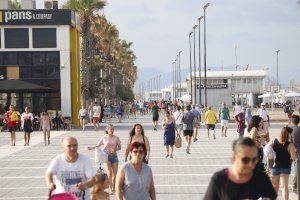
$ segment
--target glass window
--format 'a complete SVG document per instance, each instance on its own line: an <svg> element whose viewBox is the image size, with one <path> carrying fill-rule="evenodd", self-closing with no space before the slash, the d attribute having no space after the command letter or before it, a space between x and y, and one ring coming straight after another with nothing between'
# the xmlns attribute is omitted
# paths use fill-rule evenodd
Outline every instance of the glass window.
<svg viewBox="0 0 300 200"><path fill-rule="evenodd" d="M28 28L5 28L4 33L5 31L5 48L29 48L29 39Z"/></svg>
<svg viewBox="0 0 300 200"><path fill-rule="evenodd" d="M223 83L227 83L229 81L227 79L223 79Z"/></svg>
<svg viewBox="0 0 300 200"><path fill-rule="evenodd" d="M33 48L56 48L57 44L56 43L56 28L34 28L32 29L33 35Z"/></svg>
<svg viewBox="0 0 300 200"><path fill-rule="evenodd" d="M46 55L46 65L58 65L59 67L60 63L60 59L59 52L48 52Z"/></svg>
<svg viewBox="0 0 300 200"><path fill-rule="evenodd" d="M6 52L5 54L4 52L3 59L3 65L18 65L17 53L15 52Z"/></svg>
<svg viewBox="0 0 300 200"><path fill-rule="evenodd" d="M55 78L53 79L59 79L60 77L60 67L58 66L47 66L46 68L45 66L46 73L45 71L46 75L45 78L51 79Z"/></svg>
<svg viewBox="0 0 300 200"><path fill-rule="evenodd" d="M0 80L5 80L7 77L7 72L6 67L1 66L3 67L1 67L0 65Z"/></svg>
<svg viewBox="0 0 300 200"><path fill-rule="evenodd" d="M33 64L34 66L38 66L45 65L45 53L33 53L33 57L32 61L33 59Z"/></svg>
<svg viewBox="0 0 300 200"><path fill-rule="evenodd" d="M27 52L20 52L18 53L18 57L19 65L22 66L30 66L32 65L31 58L31 53Z"/></svg>
<svg viewBox="0 0 300 200"><path fill-rule="evenodd" d="M32 74L32 78L38 78L40 79L45 77L45 71L44 67L32 67L31 70Z"/></svg>
<svg viewBox="0 0 300 200"><path fill-rule="evenodd" d="M31 77L31 67L20 66L20 79L30 79Z"/></svg>
<svg viewBox="0 0 300 200"><path fill-rule="evenodd" d="M0 51L0 66L3 65L3 55Z"/></svg>
<svg viewBox="0 0 300 200"><path fill-rule="evenodd" d="M242 80L238 79L236 81L236 89L239 90L241 89L241 81Z"/></svg>

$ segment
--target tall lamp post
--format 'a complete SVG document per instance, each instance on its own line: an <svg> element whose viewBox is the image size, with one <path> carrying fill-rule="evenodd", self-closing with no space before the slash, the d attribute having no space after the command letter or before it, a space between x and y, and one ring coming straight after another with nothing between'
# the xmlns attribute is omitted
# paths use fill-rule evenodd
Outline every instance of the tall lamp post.
<svg viewBox="0 0 300 200"><path fill-rule="evenodd" d="M191 103L193 103L193 97L192 92L193 94L192 89L192 62L191 47L191 34L193 34L193 32L190 32L189 35L189 46L190 60L190 85L191 99Z"/></svg>
<svg viewBox="0 0 300 200"><path fill-rule="evenodd" d="M276 49L277 59L277 86L279 86L279 74L278 71L279 73L278 66L278 55L280 51L279 48L277 51Z"/></svg>
<svg viewBox="0 0 300 200"><path fill-rule="evenodd" d="M179 80L179 97L181 97L182 96L181 91L181 75L180 60L180 55L182 51L179 51L178 56L178 66Z"/></svg>
<svg viewBox="0 0 300 200"><path fill-rule="evenodd" d="M177 69L177 59L175 59L174 62L174 66L175 72L174 77L175 75L175 101L178 95L178 84Z"/></svg>
<svg viewBox="0 0 300 200"><path fill-rule="evenodd" d="M202 98L201 91L201 85L202 81L201 74L201 36L200 38L201 33L200 24L201 20L205 17L201 16L202 17L198 18L199 35L199 104L202 104L202 101L201 96Z"/></svg>
<svg viewBox="0 0 300 200"><path fill-rule="evenodd" d="M173 93L173 101L174 103L175 95L175 69L174 71L175 66L175 62L172 62L172 68L173 82L173 87L172 85Z"/></svg>
<svg viewBox="0 0 300 200"><path fill-rule="evenodd" d="M196 26L193 26L193 46L194 62L194 103L197 103L196 98L197 100L196 95L196 86L197 82L196 75L196 53L195 42L196 44L195 37L195 29L196 29L198 25L194 25Z"/></svg>
<svg viewBox="0 0 300 200"><path fill-rule="evenodd" d="M203 7L204 13L204 87L205 103L205 107L207 108L207 81L206 72L207 74L206 58L206 11L207 7L211 4L209 3L208 3Z"/></svg>

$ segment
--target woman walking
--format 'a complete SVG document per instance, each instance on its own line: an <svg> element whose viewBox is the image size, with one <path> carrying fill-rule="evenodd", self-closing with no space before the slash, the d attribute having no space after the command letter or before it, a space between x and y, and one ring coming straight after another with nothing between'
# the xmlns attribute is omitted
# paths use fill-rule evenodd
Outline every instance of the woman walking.
<svg viewBox="0 0 300 200"><path fill-rule="evenodd" d="M270 169L271 175L271 179L274 187L277 193L279 189L280 179L282 182L283 189L282 193L283 197L284 200L288 200L289 198L288 182L289 176L291 172L291 160L295 161L297 159L295 147L293 143L289 142L289 136L292 131L292 128L287 127L283 127L281 131L279 138L274 140L272 147L276 154L275 163L276 164L272 167L273 166L267 166L267 169Z"/></svg>
<svg viewBox="0 0 300 200"><path fill-rule="evenodd" d="M24 146L29 146L30 138L30 134L33 130L33 122L34 118L32 113L30 113L30 107L26 106L28 107L25 107L25 111L26 112L22 113L21 118L21 126L24 131L24 139L25 143Z"/></svg>
<svg viewBox="0 0 300 200"><path fill-rule="evenodd" d="M155 200L156 198L155 190L152 171L149 165L145 164L143 161L144 154L146 150L146 148L144 144L137 142L135 142L130 145L130 154L132 158L131 160L123 164L118 172L117 176L116 185L117 199L122 200L120 199L133 200Z"/></svg>
<svg viewBox="0 0 300 200"><path fill-rule="evenodd" d="M146 150L144 154L143 161L144 163L148 164L150 155L150 146L148 138L145 136L144 131L144 130L141 124L135 124L129 134L129 138L127 143L127 147L125 153L125 162L127 162L129 154L130 146L132 143L137 142L144 144L146 148ZM132 157L129 157L129 161L131 158Z"/></svg>
<svg viewBox="0 0 300 200"><path fill-rule="evenodd" d="M174 145L175 139L175 128L176 124L175 119L171 116L169 111L167 111L163 120L162 127L164 130L164 144L166 148L166 154L165 156L166 158L170 156L170 158L173 158Z"/></svg>
<svg viewBox="0 0 300 200"><path fill-rule="evenodd" d="M41 115L40 129L42 129L44 136L44 142L45 146L50 144L50 132L52 124L52 121L48 113L49 112L42 112ZM47 137L47 141L46 139Z"/></svg>
<svg viewBox="0 0 300 200"><path fill-rule="evenodd" d="M114 135L114 126L110 124L108 126L107 124L105 131L105 135L101 137L97 145L93 147L88 147L88 151L96 148L97 147L103 146L104 152L105 150L108 155L108 159L106 163L104 163L104 166L106 170L110 183L110 194L114 194L115 192L115 180L118 169L118 162L119 162L118 158L117 151L121 150L121 142L119 138L119 137Z"/></svg>
<svg viewBox="0 0 300 200"><path fill-rule="evenodd" d="M82 131L85 131L85 126L88 121L87 122L88 118L88 111L84 108L83 104L81 108L79 111L78 116L79 121L80 119L80 124L82 128Z"/></svg>

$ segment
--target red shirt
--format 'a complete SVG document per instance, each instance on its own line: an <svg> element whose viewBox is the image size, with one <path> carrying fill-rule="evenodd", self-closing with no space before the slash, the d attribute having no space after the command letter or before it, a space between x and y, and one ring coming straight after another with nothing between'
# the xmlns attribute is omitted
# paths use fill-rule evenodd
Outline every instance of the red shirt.
<svg viewBox="0 0 300 200"><path fill-rule="evenodd" d="M5 119L8 123L8 126L11 127L16 125L16 121L12 121L11 118L11 116L13 112L12 111L8 111L8 113L7 111L5 115Z"/></svg>

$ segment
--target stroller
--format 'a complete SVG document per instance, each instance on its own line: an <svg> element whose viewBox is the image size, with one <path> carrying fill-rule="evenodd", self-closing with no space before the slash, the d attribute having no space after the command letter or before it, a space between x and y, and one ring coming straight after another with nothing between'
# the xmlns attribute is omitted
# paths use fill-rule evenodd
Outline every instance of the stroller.
<svg viewBox="0 0 300 200"><path fill-rule="evenodd" d="M50 191L49 194L49 199L47 200L85 200L85 191L83 191L82 194L82 199L80 199L74 195L70 193L61 193L53 195L52 196Z"/></svg>

